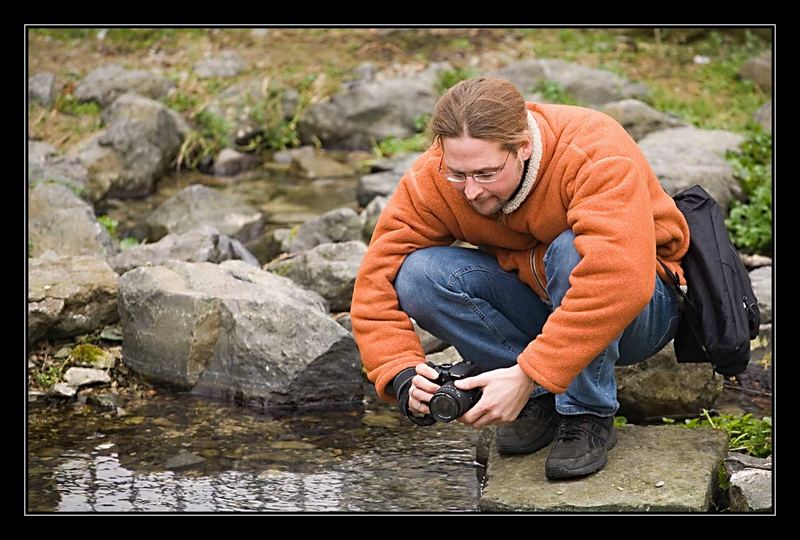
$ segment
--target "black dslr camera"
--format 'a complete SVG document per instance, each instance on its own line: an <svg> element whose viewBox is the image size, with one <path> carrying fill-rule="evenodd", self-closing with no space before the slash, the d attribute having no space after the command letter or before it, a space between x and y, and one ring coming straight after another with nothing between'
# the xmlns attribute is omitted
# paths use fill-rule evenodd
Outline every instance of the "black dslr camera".
<svg viewBox="0 0 800 540"><path fill-rule="evenodd" d="M453 364L448 363L437 365L427 361L427 364L437 371L438 376L433 382L440 385L440 389L433 395L428 404L430 411L430 417L439 422L449 422L463 415L478 402L483 391L479 388L468 390L461 390L454 385L454 381L480 374L480 369L475 364L465 361Z"/></svg>

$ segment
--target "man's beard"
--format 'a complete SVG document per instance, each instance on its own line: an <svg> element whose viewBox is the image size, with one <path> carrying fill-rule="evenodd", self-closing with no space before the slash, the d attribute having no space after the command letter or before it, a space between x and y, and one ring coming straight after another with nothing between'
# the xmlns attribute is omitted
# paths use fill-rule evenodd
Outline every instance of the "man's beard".
<svg viewBox="0 0 800 540"><path fill-rule="evenodd" d="M508 200L503 200L496 197L491 197L489 202L488 200L482 204L478 204L471 202L469 203L475 211L482 215L486 216L490 216L498 213L502 208L507 201Z"/></svg>

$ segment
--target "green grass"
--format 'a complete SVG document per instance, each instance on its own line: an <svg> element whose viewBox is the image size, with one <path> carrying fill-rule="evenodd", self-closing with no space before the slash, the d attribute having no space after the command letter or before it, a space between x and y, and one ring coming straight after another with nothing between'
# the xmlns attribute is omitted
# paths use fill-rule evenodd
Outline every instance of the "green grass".
<svg viewBox="0 0 800 540"><path fill-rule="evenodd" d="M744 62L769 48L771 36L768 29L669 29L642 28L636 29L528 29L515 31L537 58L555 58L578 62L593 67L607 69L647 85L651 91L650 103L657 109L674 114L700 127L744 131L754 111L769 98L768 93L749 82L739 78L738 71ZM697 55L708 56L709 64L695 64L693 60Z"/></svg>
<svg viewBox="0 0 800 540"><path fill-rule="evenodd" d="M772 417L755 418L749 413L740 416L727 414L714 417L711 417L708 411L704 409L701 417L685 420L683 424L676 423L671 419L664 418L662 422L686 428L703 427L709 427L727 432L729 442L729 450L743 452L756 457L764 458L772 455Z"/></svg>
<svg viewBox="0 0 800 540"><path fill-rule="evenodd" d="M208 29L193 28L46 28L29 28L30 35L46 36L54 40L65 42L90 39L104 42L118 52L124 52L150 48L157 43L174 43L179 37L192 35L201 36L208 32Z"/></svg>

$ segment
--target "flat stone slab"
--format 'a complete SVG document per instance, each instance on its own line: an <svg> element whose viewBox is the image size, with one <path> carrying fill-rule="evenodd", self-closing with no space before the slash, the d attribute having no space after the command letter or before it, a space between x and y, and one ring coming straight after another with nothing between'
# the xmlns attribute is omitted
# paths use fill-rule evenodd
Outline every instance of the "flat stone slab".
<svg viewBox="0 0 800 540"><path fill-rule="evenodd" d="M501 456L493 443L487 464L486 483L480 501L481 511L488 512L706 512L710 510L716 482L716 473L727 452L727 436L723 432L707 428L688 429L666 426L626 426L618 429L618 442L609 452L607 465L597 473L578 479L551 481L545 478L545 463L549 447L532 454L520 456Z"/></svg>

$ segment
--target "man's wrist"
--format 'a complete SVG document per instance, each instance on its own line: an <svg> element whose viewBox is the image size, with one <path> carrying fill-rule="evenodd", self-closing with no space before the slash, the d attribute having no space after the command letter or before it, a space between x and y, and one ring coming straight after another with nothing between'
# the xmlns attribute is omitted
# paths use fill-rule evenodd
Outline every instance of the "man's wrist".
<svg viewBox="0 0 800 540"><path fill-rule="evenodd" d="M531 392L537 385L535 381L528 376L518 363L511 367L518 371L518 375L521 381L525 381L530 387Z"/></svg>

